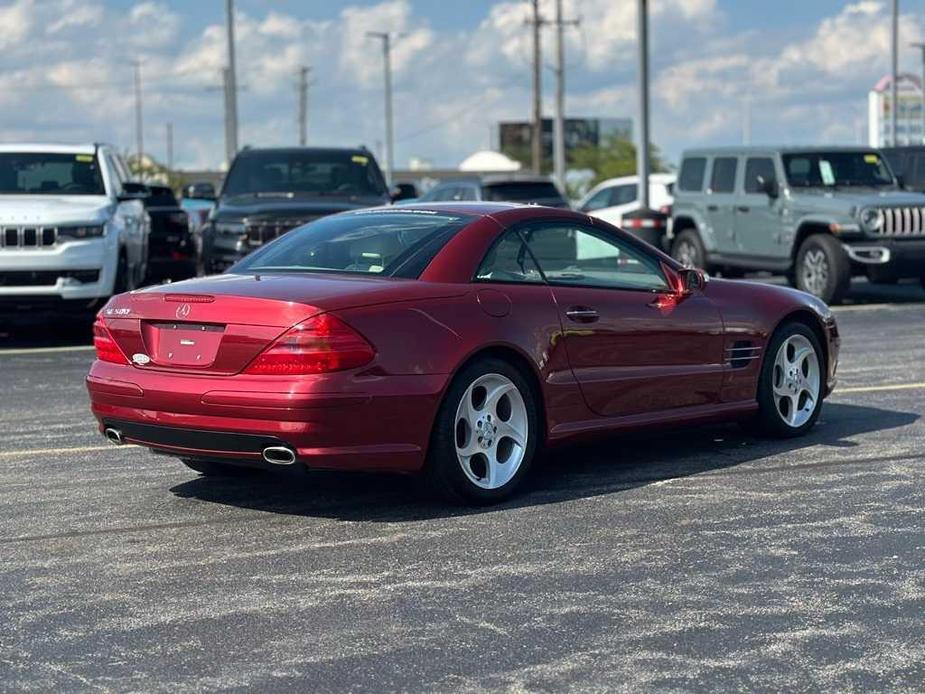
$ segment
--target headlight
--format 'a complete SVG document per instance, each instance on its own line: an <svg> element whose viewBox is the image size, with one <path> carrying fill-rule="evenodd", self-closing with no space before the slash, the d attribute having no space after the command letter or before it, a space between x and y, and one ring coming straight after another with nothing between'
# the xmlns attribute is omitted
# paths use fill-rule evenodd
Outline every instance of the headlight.
<svg viewBox="0 0 925 694"><path fill-rule="evenodd" d="M84 239L101 237L105 235L105 225L87 225L85 226L66 226L58 227L58 237L68 239Z"/></svg>
<svg viewBox="0 0 925 694"><path fill-rule="evenodd" d="M878 231L882 225L884 220L882 211L876 208L866 208L860 212L860 219L864 228L870 231Z"/></svg>

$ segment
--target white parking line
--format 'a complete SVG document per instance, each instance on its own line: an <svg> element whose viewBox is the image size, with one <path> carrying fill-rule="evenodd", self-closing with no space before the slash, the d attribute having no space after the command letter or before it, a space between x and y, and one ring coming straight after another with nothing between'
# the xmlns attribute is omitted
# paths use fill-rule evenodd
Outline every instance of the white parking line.
<svg viewBox="0 0 925 694"><path fill-rule="evenodd" d="M24 348L0 349L0 356L14 355L39 354L69 352L90 351L95 348L91 345L83 345L79 346L68 346L40 348Z"/></svg>
<svg viewBox="0 0 925 694"><path fill-rule="evenodd" d="M66 453L75 453L92 452L110 450L115 450L117 446L109 445L74 447L51 448L45 449L30 449L14 451L6 451L0 452L0 458L4 458L35 455L50 455ZM131 444L126 444L118 448L138 448L138 446Z"/></svg>
<svg viewBox="0 0 925 694"><path fill-rule="evenodd" d="M887 385L867 386L843 388L836 388L833 394L841 394L871 392L890 391L902 390L925 389L925 382L911 383Z"/></svg>

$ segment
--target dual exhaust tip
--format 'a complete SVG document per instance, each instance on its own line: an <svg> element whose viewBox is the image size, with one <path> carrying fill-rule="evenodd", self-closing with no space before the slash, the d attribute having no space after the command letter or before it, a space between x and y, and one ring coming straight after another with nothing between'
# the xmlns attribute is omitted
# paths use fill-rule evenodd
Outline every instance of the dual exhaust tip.
<svg viewBox="0 0 925 694"><path fill-rule="evenodd" d="M296 454L292 449L285 446L271 446L263 449L262 453L262 457L265 462L275 465L284 466L293 465L296 461ZM111 443L118 446L125 444L125 440L121 430L110 427L106 427L103 432L106 439Z"/></svg>

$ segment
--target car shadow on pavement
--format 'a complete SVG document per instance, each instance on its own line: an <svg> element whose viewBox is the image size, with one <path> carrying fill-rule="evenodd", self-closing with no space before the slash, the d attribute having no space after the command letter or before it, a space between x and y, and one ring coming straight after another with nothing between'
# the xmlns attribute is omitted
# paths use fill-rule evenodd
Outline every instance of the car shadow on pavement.
<svg viewBox="0 0 925 694"><path fill-rule="evenodd" d="M175 495L230 506L296 516L335 518L347 521L398 522L468 515L519 507L548 504L615 493L655 483L723 470L749 463L748 471L799 469L809 466L846 464L858 459L870 464L888 456L853 455L844 451L861 445L853 439L864 434L907 426L919 419L919 414L845 404L827 403L815 428L805 437L783 440L755 439L736 425L688 428L610 437L597 443L557 448L532 470L520 491L509 501L493 506L478 508L454 506L431 497L416 477L366 473L311 472L299 475L277 475L266 473L224 478L197 478L170 488ZM834 454L825 448L841 449Z"/></svg>

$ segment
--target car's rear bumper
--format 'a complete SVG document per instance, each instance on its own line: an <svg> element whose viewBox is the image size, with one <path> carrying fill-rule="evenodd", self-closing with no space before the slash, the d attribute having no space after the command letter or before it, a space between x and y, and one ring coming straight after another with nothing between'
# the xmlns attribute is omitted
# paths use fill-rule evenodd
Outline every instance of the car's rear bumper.
<svg viewBox="0 0 925 694"><path fill-rule="evenodd" d="M108 427L121 430L124 441L183 457L235 462L263 467L262 449L268 446L285 446L295 451L297 462L312 468L414 472L423 466L433 418L447 377L442 375L357 377L349 373L284 380L264 377L213 377L161 373L96 361L87 378L92 410L102 431Z"/></svg>

